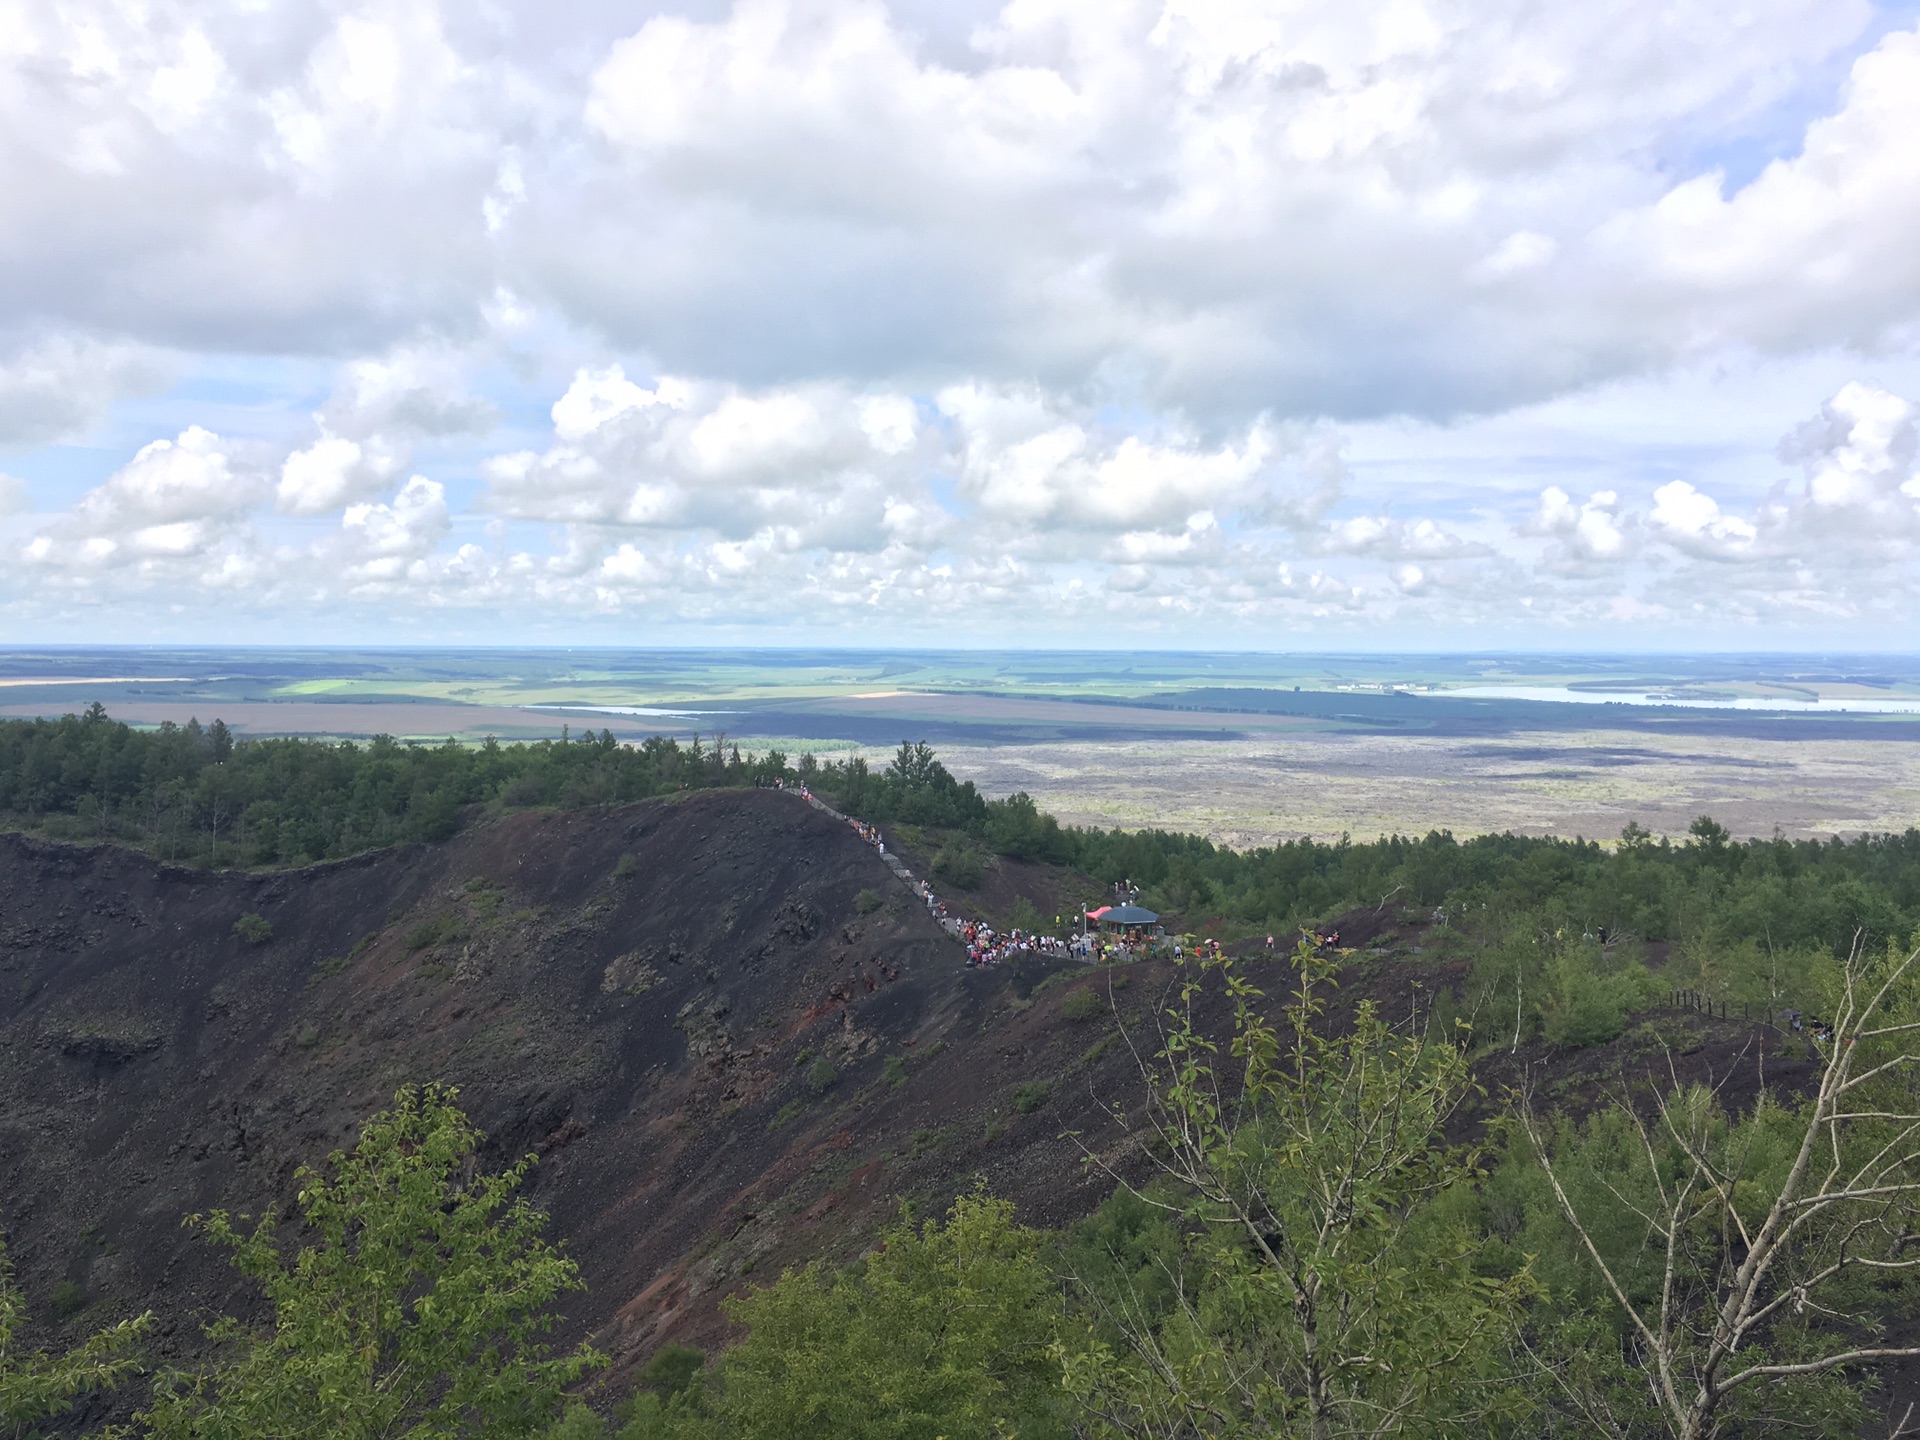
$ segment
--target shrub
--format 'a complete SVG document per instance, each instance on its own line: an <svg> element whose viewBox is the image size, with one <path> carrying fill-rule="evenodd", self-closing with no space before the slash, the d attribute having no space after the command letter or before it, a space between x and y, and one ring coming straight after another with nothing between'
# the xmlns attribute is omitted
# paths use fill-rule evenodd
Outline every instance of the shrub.
<svg viewBox="0 0 1920 1440"><path fill-rule="evenodd" d="M1091 986L1076 989L1068 994L1060 1005L1060 1014L1068 1020L1080 1022L1092 1019L1104 1013L1107 1008L1105 1001Z"/></svg>
<svg viewBox="0 0 1920 1440"><path fill-rule="evenodd" d="M1029 899L1021 895L1016 901L1008 916L1008 926L1030 934L1038 933L1043 925L1043 918Z"/></svg>
<svg viewBox="0 0 1920 1440"><path fill-rule="evenodd" d="M629 851L621 855L617 861L613 872L616 877L627 877L636 873L638 867L637 858ZM668 1350L675 1350L683 1347L669 1346ZM701 1352L693 1351L697 1356Z"/></svg>
<svg viewBox="0 0 1920 1440"><path fill-rule="evenodd" d="M670 1343L655 1353L637 1375L639 1385L667 1399L686 1390L705 1363L705 1353L696 1347Z"/></svg>
<svg viewBox="0 0 1920 1440"><path fill-rule="evenodd" d="M854 904L857 911L862 914L870 914L879 909L883 903L881 895L869 887L858 892L854 900Z"/></svg>
<svg viewBox="0 0 1920 1440"><path fill-rule="evenodd" d="M981 881L983 870L982 858L978 849L965 839L956 837L948 840L934 856L930 867L933 877L967 891L977 888Z"/></svg>
<svg viewBox="0 0 1920 1440"><path fill-rule="evenodd" d="M249 912L242 915L233 925L233 933L247 943L256 945L265 943L272 938L273 931L270 922L257 913Z"/></svg>
<svg viewBox="0 0 1920 1440"><path fill-rule="evenodd" d="M903 1086L908 1078L904 1059L897 1055L888 1057L883 1066L883 1078L895 1088Z"/></svg>
<svg viewBox="0 0 1920 1440"><path fill-rule="evenodd" d="M838 1079L838 1071L831 1059L825 1056L815 1059L806 1072L805 1081L810 1091L816 1095L820 1095L831 1089Z"/></svg>
<svg viewBox="0 0 1920 1440"><path fill-rule="evenodd" d="M799 1100L790 1100L768 1121L767 1130L771 1132L782 1128L798 1116L805 1107Z"/></svg>
<svg viewBox="0 0 1920 1440"><path fill-rule="evenodd" d="M1033 1113L1046 1104L1050 1096L1050 1087L1042 1081L1028 1081L1017 1087L1013 1095L1013 1106L1020 1114L1025 1115Z"/></svg>

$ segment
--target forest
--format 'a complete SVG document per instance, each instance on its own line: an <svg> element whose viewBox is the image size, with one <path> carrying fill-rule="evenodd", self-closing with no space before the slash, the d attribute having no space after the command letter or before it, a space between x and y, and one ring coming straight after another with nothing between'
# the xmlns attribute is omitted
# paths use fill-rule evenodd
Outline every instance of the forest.
<svg viewBox="0 0 1920 1440"><path fill-rule="evenodd" d="M1920 830L1831 840L1735 839L1705 816L1679 844L1629 823L1615 842L1512 835L1389 837L1374 841L1296 841L1238 851L1189 834L1062 826L1023 793L991 800L953 776L928 746L904 742L886 767L874 770L861 756L821 763L811 753L746 755L723 738L686 744L665 736L623 746L608 732L527 743L415 744L379 737L366 744L286 738L236 740L221 721L140 730L112 720L98 704L57 721L0 721L0 822L70 840L117 840L179 863L216 867L304 865L403 841L438 841L502 809L625 803L692 789L802 781L851 815L877 823L914 825L944 838L944 849L1069 867L1101 885L1129 879L1143 888L1146 903L1194 922L1212 916L1244 932L1297 929L1354 907L1395 900L1461 917L1525 915L1535 930L1629 937L1645 943L1738 952L1749 970L1764 956L1843 950L1858 932L1877 942L1920 928Z"/></svg>

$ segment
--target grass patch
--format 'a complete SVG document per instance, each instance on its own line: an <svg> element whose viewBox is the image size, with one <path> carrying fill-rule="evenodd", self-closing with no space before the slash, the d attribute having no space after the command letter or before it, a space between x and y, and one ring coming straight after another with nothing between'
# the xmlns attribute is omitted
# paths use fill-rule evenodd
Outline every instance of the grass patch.
<svg viewBox="0 0 1920 1440"><path fill-rule="evenodd" d="M637 857L631 851L620 855L615 865L613 873L615 877L622 878L628 877L636 873L638 866Z"/></svg>
<svg viewBox="0 0 1920 1440"><path fill-rule="evenodd" d="M1073 1022L1083 1022L1093 1019L1107 1012L1107 1003L1090 985L1072 991L1060 1004L1060 1015Z"/></svg>
<svg viewBox="0 0 1920 1440"><path fill-rule="evenodd" d="M870 914L878 910L883 902L881 895L871 888L865 888L858 892L854 899L855 909L861 914Z"/></svg>
<svg viewBox="0 0 1920 1440"><path fill-rule="evenodd" d="M1045 1082L1029 1081L1018 1086L1013 1093L1012 1102L1016 1111L1023 1115L1031 1114L1044 1106L1050 1099L1050 1088Z"/></svg>
<svg viewBox="0 0 1920 1440"><path fill-rule="evenodd" d="M1119 1042L1118 1032L1109 1032L1087 1049L1081 1056L1082 1063L1090 1065L1098 1061Z"/></svg>
<svg viewBox="0 0 1920 1440"><path fill-rule="evenodd" d="M898 1055L887 1057L883 1065L882 1078L895 1089L905 1086L907 1079L907 1071L905 1061Z"/></svg>
<svg viewBox="0 0 1920 1440"><path fill-rule="evenodd" d="M769 1121L766 1128L769 1132L777 1131L799 1116L805 1107L802 1101L795 1099L784 1104Z"/></svg>
<svg viewBox="0 0 1920 1440"><path fill-rule="evenodd" d="M404 940L404 947L409 954L460 938L459 926L451 914L443 912L417 925L408 932Z"/></svg>
<svg viewBox="0 0 1920 1440"><path fill-rule="evenodd" d="M1029 999L1033 998L1056 986L1069 983L1081 977L1084 972L1077 967L1072 969L1062 969L1046 976L1036 983L1029 992Z"/></svg>
<svg viewBox="0 0 1920 1440"><path fill-rule="evenodd" d="M70 1318L86 1308L91 1298L84 1287L69 1279L55 1285L50 1294L50 1303L56 1316L63 1320Z"/></svg>

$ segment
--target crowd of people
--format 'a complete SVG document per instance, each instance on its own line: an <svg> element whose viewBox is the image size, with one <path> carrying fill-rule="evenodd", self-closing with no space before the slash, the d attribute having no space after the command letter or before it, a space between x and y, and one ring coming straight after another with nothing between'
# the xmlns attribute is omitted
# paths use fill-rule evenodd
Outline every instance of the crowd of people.
<svg viewBox="0 0 1920 1440"><path fill-rule="evenodd" d="M967 947L967 965L985 967L1025 955L1036 955L1054 959L1075 958L1071 942L1012 927L1002 933L983 920L970 920L955 916L926 881L915 880L913 887L933 918Z"/></svg>
<svg viewBox="0 0 1920 1440"><path fill-rule="evenodd" d="M1029 956L1086 963L1121 963L1171 949L1176 956L1184 953L1182 941L1170 941L1145 933L1111 934L1087 927L1078 915L1071 918L1081 931L1073 934L1065 916L1055 916L1055 925L1066 935L1044 935L1014 926L1001 931L984 920L957 916L925 880L914 879L912 886L933 919L967 947L967 966L990 967L1008 960ZM884 835L878 827L852 817L841 816L858 837L884 858L887 854ZM839 814L814 798L804 783L775 779L771 787L796 794L833 814ZM1137 903L1140 889L1129 881L1114 886L1115 903ZM1217 955L1219 942L1198 941L1193 945L1196 953L1210 944Z"/></svg>
<svg viewBox="0 0 1920 1440"><path fill-rule="evenodd" d="M967 966L987 967L1027 955L1055 959L1094 959L1098 936L1076 936L1064 939L1014 927L1000 931L982 919L968 919L955 914L926 881L915 879L911 885L934 919L967 947ZM887 853L884 835L878 827L851 817L843 817L859 838L884 858ZM802 788L798 792L811 799Z"/></svg>

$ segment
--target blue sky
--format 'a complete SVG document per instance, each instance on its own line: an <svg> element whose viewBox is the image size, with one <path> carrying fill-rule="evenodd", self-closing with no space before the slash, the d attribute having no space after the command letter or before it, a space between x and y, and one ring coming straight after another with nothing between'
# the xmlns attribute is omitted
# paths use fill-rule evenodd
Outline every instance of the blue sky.
<svg viewBox="0 0 1920 1440"><path fill-rule="evenodd" d="M1914 403L1920 396L1920 5L1843 0L1540 7L1521 3L1016 0L1003 6L840 0L714 0L684 5L186 4L21 6L0 31L0 586L0 639L30 641L809 643L1911 648L1920 582Z"/></svg>

